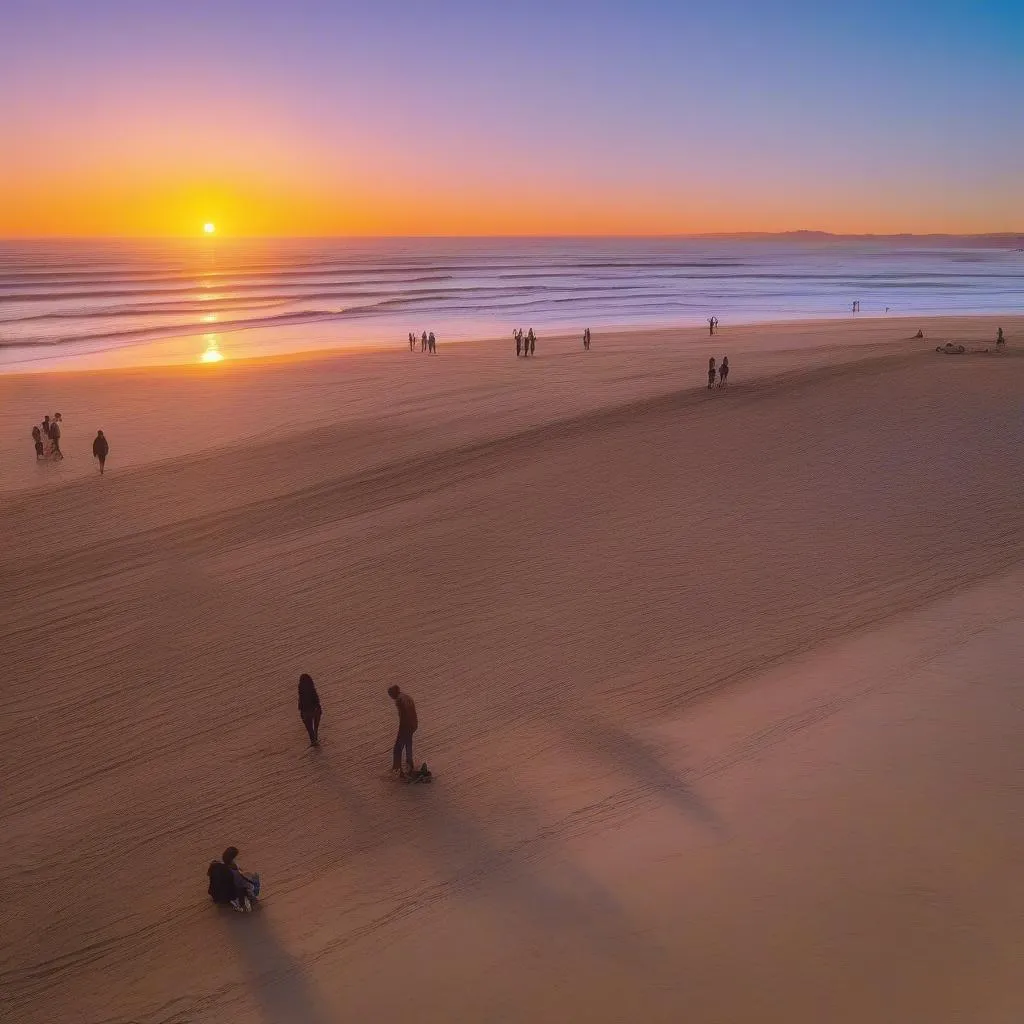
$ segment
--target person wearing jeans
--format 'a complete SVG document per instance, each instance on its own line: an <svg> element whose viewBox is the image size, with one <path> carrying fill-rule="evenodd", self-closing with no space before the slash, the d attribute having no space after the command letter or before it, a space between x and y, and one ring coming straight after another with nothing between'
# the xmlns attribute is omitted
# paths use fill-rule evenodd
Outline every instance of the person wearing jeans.
<svg viewBox="0 0 1024 1024"><path fill-rule="evenodd" d="M403 752L409 773L415 771L414 767L412 743L413 735L418 726L418 722L415 705L411 697L407 694L402 692L396 684L387 689L388 695L394 700L399 716L399 724L397 737L393 749L393 762L392 771L401 772Z"/></svg>

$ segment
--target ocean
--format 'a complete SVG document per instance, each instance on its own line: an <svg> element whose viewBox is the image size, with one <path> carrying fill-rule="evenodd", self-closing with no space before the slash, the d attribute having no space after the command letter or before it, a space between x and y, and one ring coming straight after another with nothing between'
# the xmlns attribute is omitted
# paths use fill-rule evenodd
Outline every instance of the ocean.
<svg viewBox="0 0 1024 1024"><path fill-rule="evenodd" d="M514 327L533 328L539 335L616 328L702 324L712 315L728 323L844 317L857 299L862 316L1024 313L1024 254L1021 239L852 239L791 236L773 238L489 239L115 240L0 241L0 372L207 361L359 346L406 346L408 332L434 331L440 342L509 337Z"/></svg>

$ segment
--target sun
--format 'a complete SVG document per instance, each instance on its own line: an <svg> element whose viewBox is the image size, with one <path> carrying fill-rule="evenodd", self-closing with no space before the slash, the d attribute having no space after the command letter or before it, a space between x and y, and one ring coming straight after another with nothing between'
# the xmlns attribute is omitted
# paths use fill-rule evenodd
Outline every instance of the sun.
<svg viewBox="0 0 1024 1024"><path fill-rule="evenodd" d="M211 222L206 222L203 226L203 230L205 234L210 235L214 234L216 230L216 225Z"/></svg>

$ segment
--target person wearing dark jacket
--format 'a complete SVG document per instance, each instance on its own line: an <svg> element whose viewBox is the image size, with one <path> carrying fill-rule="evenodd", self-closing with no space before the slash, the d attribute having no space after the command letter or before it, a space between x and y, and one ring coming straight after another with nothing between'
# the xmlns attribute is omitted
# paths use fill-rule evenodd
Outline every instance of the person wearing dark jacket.
<svg viewBox="0 0 1024 1024"><path fill-rule="evenodd" d="M417 714L413 699L407 694L402 692L397 685L392 685L387 691L389 696L394 700L399 716L399 724L397 737L393 749L393 771L401 773L402 755L404 750L409 774L415 771L413 759L412 737L418 726Z"/></svg>
<svg viewBox="0 0 1024 1024"><path fill-rule="evenodd" d="M298 685L298 709L303 723L309 735L311 747L319 747L318 730L322 714L322 710L318 694L312 678L307 674L303 673L300 677Z"/></svg>
<svg viewBox="0 0 1024 1024"><path fill-rule="evenodd" d="M101 476L104 472L105 463L109 450L109 445L104 435L102 430L98 430L96 438L94 440L92 448L94 458L98 460Z"/></svg>

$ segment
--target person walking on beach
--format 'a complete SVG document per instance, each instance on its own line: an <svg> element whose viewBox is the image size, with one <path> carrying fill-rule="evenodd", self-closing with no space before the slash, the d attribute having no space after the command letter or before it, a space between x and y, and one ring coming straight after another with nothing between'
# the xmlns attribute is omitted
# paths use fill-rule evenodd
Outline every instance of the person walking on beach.
<svg viewBox="0 0 1024 1024"><path fill-rule="evenodd" d="M62 461L64 457L60 448L61 430L61 413L56 413L54 418L50 424L51 457L55 458Z"/></svg>
<svg viewBox="0 0 1024 1024"><path fill-rule="evenodd" d="M387 692L394 702L398 711L399 721L397 737L394 745L392 771L400 774L402 767L402 756L404 752L409 773L414 773L414 767L412 743L413 736L418 726L418 720L414 701L409 695L401 691L398 685L392 685Z"/></svg>
<svg viewBox="0 0 1024 1024"><path fill-rule="evenodd" d="M92 446L93 456L98 461L100 474L104 475L105 462L109 452L109 445L102 430L98 430Z"/></svg>
<svg viewBox="0 0 1024 1024"><path fill-rule="evenodd" d="M45 452L42 440L42 433L39 426L33 426L31 434L33 439L35 452L37 461L42 460L45 456Z"/></svg>
<svg viewBox="0 0 1024 1024"><path fill-rule="evenodd" d="M319 747L318 730L322 714L322 710L319 697L313 679L307 674L303 673L299 678L298 687L298 708L300 716L309 736L311 747Z"/></svg>
<svg viewBox="0 0 1024 1024"><path fill-rule="evenodd" d="M719 370L719 386L724 388L726 386L729 369L729 365L728 356L723 356L722 359Z"/></svg>
<svg viewBox="0 0 1024 1024"><path fill-rule="evenodd" d="M709 358L708 373L708 390L712 390L714 388L716 373L716 364L714 356Z"/></svg>

